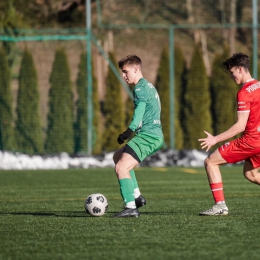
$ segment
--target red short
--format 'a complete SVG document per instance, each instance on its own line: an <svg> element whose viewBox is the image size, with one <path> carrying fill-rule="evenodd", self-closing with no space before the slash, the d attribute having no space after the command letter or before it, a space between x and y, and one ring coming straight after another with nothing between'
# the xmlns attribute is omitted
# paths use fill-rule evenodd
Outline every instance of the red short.
<svg viewBox="0 0 260 260"><path fill-rule="evenodd" d="M228 142L219 147L218 149L222 157L229 163L234 163L245 160L251 163L254 169L260 167L260 144L259 146L255 146L255 142L253 146L243 140L242 142L242 139L238 138L238 139Z"/></svg>

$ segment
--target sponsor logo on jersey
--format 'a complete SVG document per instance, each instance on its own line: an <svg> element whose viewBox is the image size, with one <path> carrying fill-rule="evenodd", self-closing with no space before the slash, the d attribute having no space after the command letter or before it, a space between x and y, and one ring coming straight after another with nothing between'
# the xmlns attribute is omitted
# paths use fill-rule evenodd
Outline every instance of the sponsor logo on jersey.
<svg viewBox="0 0 260 260"><path fill-rule="evenodd" d="M258 126L257 129L258 132L260 132L260 126Z"/></svg>
<svg viewBox="0 0 260 260"><path fill-rule="evenodd" d="M154 88L154 86L150 83L149 83L146 85L150 88Z"/></svg>
<svg viewBox="0 0 260 260"><path fill-rule="evenodd" d="M154 124L161 124L161 121L159 120L154 120Z"/></svg>
<svg viewBox="0 0 260 260"><path fill-rule="evenodd" d="M250 93L260 88L260 82L259 82L255 84L253 84L247 88L245 89Z"/></svg>
<svg viewBox="0 0 260 260"><path fill-rule="evenodd" d="M142 90L139 88L135 90L136 92Z"/></svg>

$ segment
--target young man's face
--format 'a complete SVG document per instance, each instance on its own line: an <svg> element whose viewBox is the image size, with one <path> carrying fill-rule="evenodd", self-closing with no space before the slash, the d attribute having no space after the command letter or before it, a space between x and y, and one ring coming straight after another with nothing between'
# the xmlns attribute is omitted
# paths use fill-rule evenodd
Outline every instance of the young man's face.
<svg viewBox="0 0 260 260"><path fill-rule="evenodd" d="M122 69L122 75L125 81L129 84L135 84L135 81L138 69L138 66L134 65L124 65Z"/></svg>
<svg viewBox="0 0 260 260"><path fill-rule="evenodd" d="M232 67L229 71L230 76L236 83L236 84L240 85L244 83L243 80L242 69L244 68L240 67Z"/></svg>

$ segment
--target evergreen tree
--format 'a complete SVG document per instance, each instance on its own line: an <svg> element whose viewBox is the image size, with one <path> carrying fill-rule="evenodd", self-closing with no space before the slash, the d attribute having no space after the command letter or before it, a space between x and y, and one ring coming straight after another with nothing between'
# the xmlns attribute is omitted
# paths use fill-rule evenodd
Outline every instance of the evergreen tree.
<svg viewBox="0 0 260 260"><path fill-rule="evenodd" d="M169 55L167 47L164 47L162 51L161 58L160 62L157 76L155 86L157 90L160 97L161 105L161 121L164 137L164 141L167 146L170 146L170 100L169 79Z"/></svg>
<svg viewBox="0 0 260 260"><path fill-rule="evenodd" d="M17 145L18 151L28 154L41 153L43 152L43 138L41 128L40 116L39 111L39 96L37 78L37 74L36 70L31 53L27 50L25 50L22 58L20 71L19 78L19 88L18 92L16 112L17 112L16 128L16 135Z"/></svg>
<svg viewBox="0 0 260 260"><path fill-rule="evenodd" d="M107 152L114 151L120 147L117 142L117 138L119 134L126 130L125 127L125 117L123 99L121 89L121 84L110 67L108 73L106 80L106 94L104 102L105 127L105 129L103 136L103 149ZM109 53L109 58L112 63L117 66L115 57L114 53Z"/></svg>
<svg viewBox="0 0 260 260"><path fill-rule="evenodd" d="M253 57L250 57L250 72L253 78ZM258 58L258 65L257 78L255 79L260 80L260 61Z"/></svg>
<svg viewBox="0 0 260 260"><path fill-rule="evenodd" d="M17 12L14 6L14 0L7 0L4 6L4 11L2 15L0 15L0 29L2 29L7 36L14 37L19 35L17 28L24 28L28 27L23 18L22 14L19 12ZM4 41L3 40L2 45L6 52L9 67L12 68L12 67L15 62L15 61L19 55L19 51L14 42L10 41Z"/></svg>
<svg viewBox="0 0 260 260"><path fill-rule="evenodd" d="M11 86L10 88L11 83L10 72L7 60L7 56L6 53L2 47L0 50L0 150L7 150L11 151L15 149L15 143L13 125L13 112L12 103Z"/></svg>
<svg viewBox="0 0 260 260"><path fill-rule="evenodd" d="M181 107L184 90L183 87L185 85L184 81L185 65L185 61L184 56L182 50L179 46L176 46L174 50L174 54L175 74L175 89L174 87L175 99L174 103L175 105L174 109L175 115L175 124L174 122L175 128L175 149L179 149L177 150L183 149L183 131L181 123L182 119L182 112Z"/></svg>
<svg viewBox="0 0 260 260"><path fill-rule="evenodd" d="M170 100L169 77L170 72L169 65L169 57L168 48L164 47L162 53L157 77L155 85L158 91L161 101L161 119L166 146L170 146L170 129L171 131L170 124ZM184 66L184 58L182 52L180 48L175 48L175 71L174 98L174 145L176 149L183 149L183 133L182 128L180 122L180 106L183 80Z"/></svg>
<svg viewBox="0 0 260 260"><path fill-rule="evenodd" d="M78 94L77 109L77 117L75 125L75 153L88 153L88 130L87 95L87 85L86 68L87 64L86 59L87 57L85 53L81 55L77 80L77 90ZM92 68L92 97L91 99L93 103L93 117L92 132L92 136L93 154L99 154L102 152L101 147L101 135L100 124L101 120L99 99L98 98L98 94L97 81L94 75L94 71Z"/></svg>
<svg viewBox="0 0 260 260"><path fill-rule="evenodd" d="M71 154L74 150L74 142L73 119L73 96L71 83L70 76L70 72L65 51L62 49L56 50L56 52L52 70L50 77L50 81L51 87L49 93L49 103L48 124L46 142L46 152L52 154L64 152Z"/></svg>
<svg viewBox="0 0 260 260"><path fill-rule="evenodd" d="M229 128L235 123L237 117L236 108L236 95L238 88L236 84L231 80L229 74L225 72L225 71L222 65L223 61L229 56L229 52L228 48L224 48L223 54L216 55L213 62L212 71L211 83L212 103L212 107L213 129L214 131L213 135L219 134L225 131Z"/></svg>
<svg viewBox="0 0 260 260"><path fill-rule="evenodd" d="M155 86L157 90L160 97L161 103L161 119L165 144L170 147L170 93L169 76L170 72L169 67L169 54L168 50L165 46L162 51L158 72L155 84Z"/></svg>
<svg viewBox="0 0 260 260"><path fill-rule="evenodd" d="M100 154L102 151L102 141L101 122L101 111L99 98L98 91L98 85L96 77L94 75L94 70L92 69L92 80L93 86L92 84L93 90L92 96L93 108L93 135L92 133L93 141L93 154ZM94 66L91 67L93 68Z"/></svg>
<svg viewBox="0 0 260 260"><path fill-rule="evenodd" d="M200 144L198 141L199 138L205 136L204 132L205 130L210 133L212 133L212 120L210 111L211 99L210 100L209 82L206 73L206 71L201 52L200 48L196 45L194 52L191 62L190 70L187 75L187 81L185 93L184 98L185 103L184 106L184 118L183 122L184 128L184 145L186 149L201 149Z"/></svg>

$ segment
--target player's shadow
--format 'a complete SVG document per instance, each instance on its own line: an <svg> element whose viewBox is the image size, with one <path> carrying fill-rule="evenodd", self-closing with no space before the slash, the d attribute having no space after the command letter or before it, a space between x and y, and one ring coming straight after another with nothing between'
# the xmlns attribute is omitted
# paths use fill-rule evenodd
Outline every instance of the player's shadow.
<svg viewBox="0 0 260 260"><path fill-rule="evenodd" d="M163 215L161 216L166 215L172 215L177 213L175 212L140 212L140 215Z"/></svg>
<svg viewBox="0 0 260 260"><path fill-rule="evenodd" d="M19 216L25 215L29 215L37 217L61 217L70 218L91 217L90 215L83 211L61 211L59 212L0 212L0 215L21 215Z"/></svg>
<svg viewBox="0 0 260 260"><path fill-rule="evenodd" d="M140 215L149 215L147 216L152 215L163 215L161 216L165 215L169 215L176 214L176 212L149 212L145 211L147 212L141 212L140 210ZM120 212L118 211L112 212L110 211L106 213L115 214Z"/></svg>
<svg viewBox="0 0 260 260"><path fill-rule="evenodd" d="M37 217L52 217L75 218L79 218L94 217L90 215L83 211L60 211L58 212L0 212L0 215L4 216L11 215L15 215L22 216L29 215ZM176 212L140 212L141 215L148 215L146 216L153 215L160 215L162 216L176 214ZM118 213L118 211L113 212L111 211L106 212L110 215L112 215L116 213Z"/></svg>

